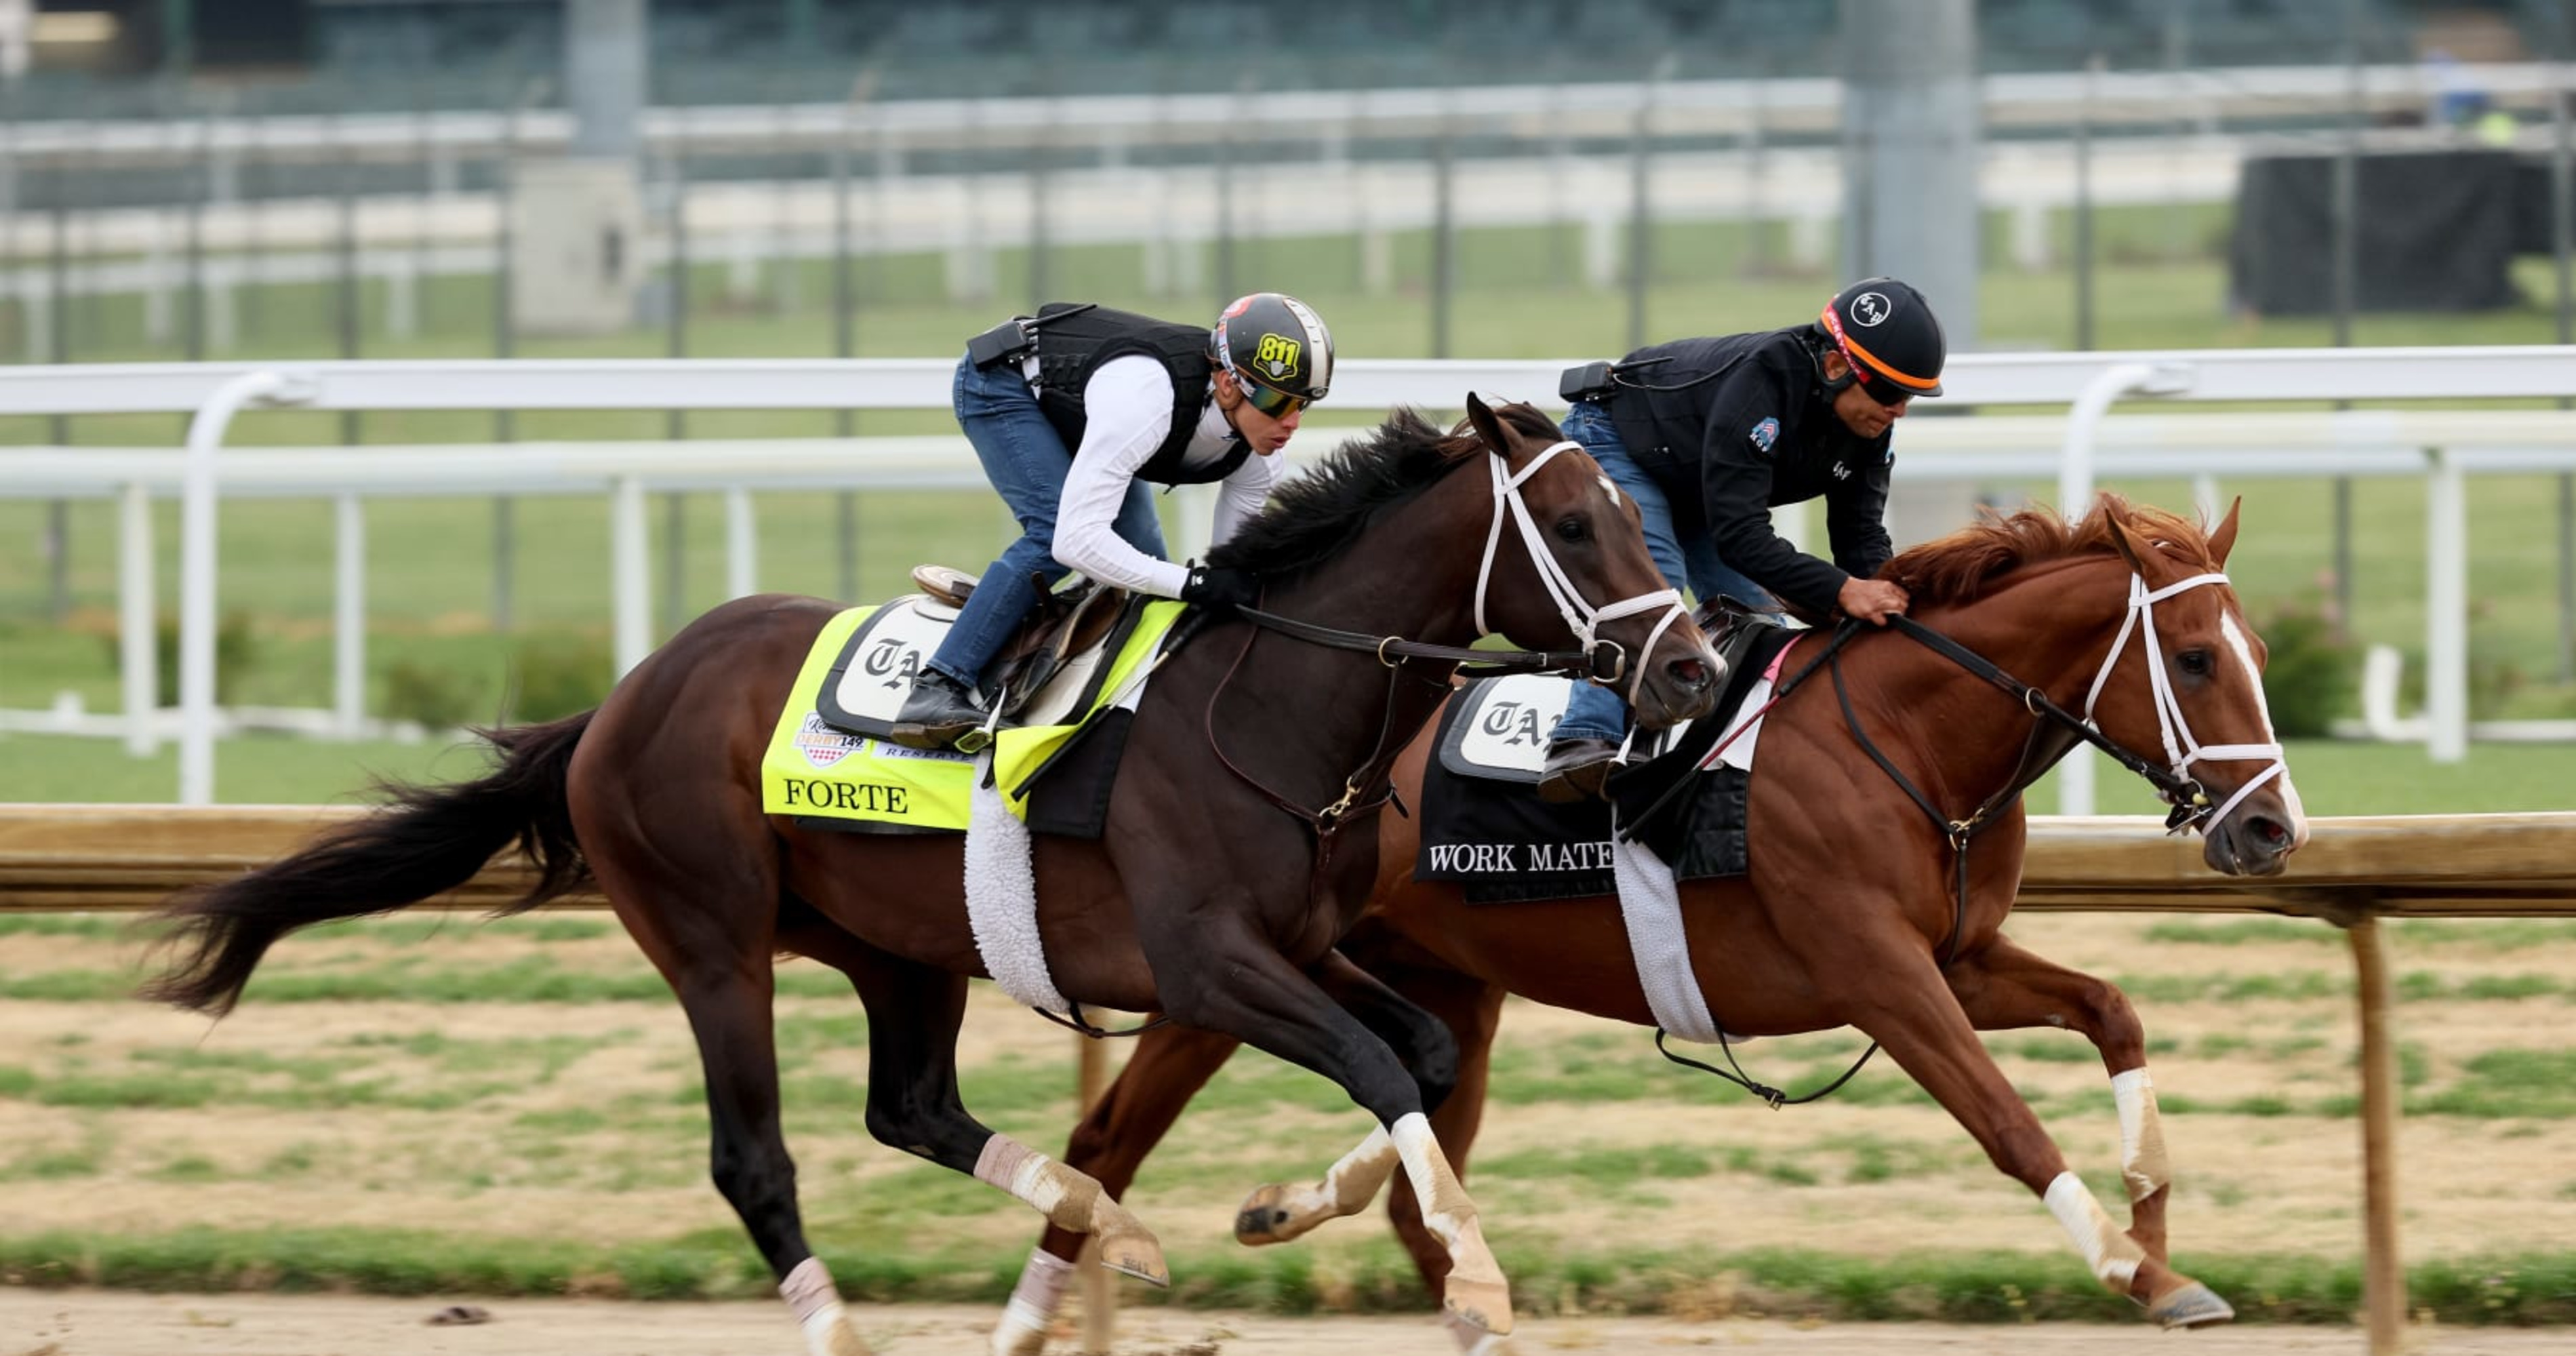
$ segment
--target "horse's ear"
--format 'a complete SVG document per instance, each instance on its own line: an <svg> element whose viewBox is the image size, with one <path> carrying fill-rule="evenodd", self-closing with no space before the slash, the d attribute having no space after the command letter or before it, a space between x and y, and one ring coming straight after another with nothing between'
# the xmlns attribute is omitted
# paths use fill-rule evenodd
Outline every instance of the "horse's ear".
<svg viewBox="0 0 2576 1356"><path fill-rule="evenodd" d="M1497 455L1508 456L1511 445L1498 418L1476 393L1470 391L1466 398L1466 410L1470 422L1486 445Z"/></svg>
<svg viewBox="0 0 2576 1356"><path fill-rule="evenodd" d="M2242 499L2239 495L2231 504L2223 519L2209 535L2207 541L2212 562L2223 570L2237 535Z"/></svg>
<svg viewBox="0 0 2576 1356"><path fill-rule="evenodd" d="M2105 514L2108 534L2114 547L2134 572L2143 577L2148 573L2144 561L2144 554L2134 536L2124 515L2112 511L2107 503L2096 510Z"/></svg>

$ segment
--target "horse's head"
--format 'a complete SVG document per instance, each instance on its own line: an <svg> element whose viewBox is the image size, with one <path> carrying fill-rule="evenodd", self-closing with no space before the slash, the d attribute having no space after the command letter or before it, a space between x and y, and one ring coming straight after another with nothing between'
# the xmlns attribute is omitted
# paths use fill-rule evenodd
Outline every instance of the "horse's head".
<svg viewBox="0 0 2576 1356"><path fill-rule="evenodd" d="M2085 713L2107 737L2155 762L2158 750L2173 776L2195 784L2206 801L2186 808L2203 810L2204 859L2211 868L2232 875L2274 875L2308 836L2306 820L2270 720L2260 675L2267 652L2222 571L2237 534L2239 501L2207 538L2205 552L2198 541L2170 540L2113 498L2101 505L2112 542L2131 571L2127 617L2089 692Z"/></svg>
<svg viewBox="0 0 2576 1356"><path fill-rule="evenodd" d="M1507 635L1520 644L1587 648L1595 653L1594 679L1620 691L1644 728L1659 729L1708 713L1717 697L1720 663L1647 552L1637 510L1588 455L1534 407L1514 404L1498 412L1471 393L1467 399L1468 420L1490 453L1489 476L1494 496L1492 531L1488 533L1476 596L1476 625L1481 632Z"/></svg>

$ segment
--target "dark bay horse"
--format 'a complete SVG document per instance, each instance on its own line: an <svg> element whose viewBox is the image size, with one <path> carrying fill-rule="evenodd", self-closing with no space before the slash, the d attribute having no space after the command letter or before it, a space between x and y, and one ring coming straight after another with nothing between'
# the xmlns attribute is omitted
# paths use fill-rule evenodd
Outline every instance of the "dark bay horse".
<svg viewBox="0 0 2576 1356"><path fill-rule="evenodd" d="M2044 1198L2098 1278L2168 1326L2200 1326L2233 1316L2225 1301L2167 1263L2168 1172L2139 1018L2116 987L2026 952L2002 933L2020 878L2026 825L2018 798L1994 800L2060 757L2072 741L2047 725L2023 762L2040 699L2016 700L1948 658L1896 635L1865 634L1841 662L1853 720L1953 825L1997 804L1990 830L1973 835L1965 902L1954 899L1954 845L1866 753L1825 675L1795 690L1764 717L1749 809L1747 878L1682 882L1692 974L1728 1033L1768 1036L1853 1026L1878 1042L1980 1142L1998 1168ZM2220 572L2237 533L2234 510L2214 531L2107 496L2074 526L2045 511L2020 512L1904 553L1883 572L1909 589L1917 618L2037 688L2057 708L2090 714L2106 737L2207 791L2203 860L2224 874L2274 874L2307 831L2270 726L2259 677L2264 650ZM1467 906L1458 884L1412 880L1420 819L1380 821L1378 897L1345 950L1404 995L1443 1015L1462 1046L1455 1089L1432 1123L1460 1164L1481 1117L1489 1051L1505 992L1613 1019L1655 1026L1617 903L1606 899ZM2121 1231L2083 1185L1973 1033L2040 1026L2076 1029L2096 1044L2116 1095L2132 1224ZM1167 1029L1150 1034L1074 1137L1067 1158L1117 1192L1234 1046L1224 1034ZM1321 1184L1257 1190L1237 1219L1245 1243L1277 1242L1364 1207L1391 1173L1374 1141L1337 1163ZM1392 1206L1399 1232L1435 1293L1446 1265L1402 1183ZM1032 1356L1043 1346L1043 1314L1007 1315L993 1349ZM1397 784L1416 806L1436 735L1425 734L1398 763ZM1078 1238L1050 1229L1041 1251L1069 1258ZM1785 674L1824 641L1814 632L1787 655ZM1486 1334L1457 1330L1469 1351L1501 1350Z"/></svg>
<svg viewBox="0 0 2576 1356"><path fill-rule="evenodd" d="M1407 659L1395 638L1461 647L1485 632L1620 658L1645 724L1659 727L1706 712L1715 697L1716 659L1654 569L1631 506L1540 411L1468 399L1469 423L1448 436L1406 410L1282 490L1215 558L1263 578L1265 612L1357 634L1361 649L1332 648L1224 617L1169 657L1141 696L1101 840L1037 839L1038 922L1053 983L1075 1003L1163 1013L1275 1053L1340 1083L1402 1149L1434 1229L1450 1240L1451 1309L1498 1333L1511 1325L1507 1286L1423 1114L1447 1092L1448 1032L1333 951L1381 876L1370 817L1384 799L1390 763L1445 697L1455 661ZM966 913L959 838L813 832L764 814L757 765L811 643L839 606L819 599L761 595L711 610L635 668L595 713L492 733L502 765L481 781L394 791L394 805L254 874L173 900L179 957L146 994L198 1010L228 1011L270 943L298 926L401 908L462 884L515 838L544 874L523 908L593 881L680 1000L699 1043L712 1121L712 1178L773 1270L816 1356L866 1351L804 1236L782 1127L772 1025L773 956L801 953L845 972L869 1013L868 1129L876 1138L1009 1191L1059 1226L1098 1235L1110 1266L1162 1283L1161 1247L1097 1182L976 1123L959 1101L953 1053L970 977L985 973Z"/></svg>

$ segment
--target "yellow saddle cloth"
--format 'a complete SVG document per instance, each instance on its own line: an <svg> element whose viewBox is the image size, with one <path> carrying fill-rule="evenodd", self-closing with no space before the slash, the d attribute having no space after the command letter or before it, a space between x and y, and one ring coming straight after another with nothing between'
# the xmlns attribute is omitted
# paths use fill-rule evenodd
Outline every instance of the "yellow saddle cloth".
<svg viewBox="0 0 2576 1356"><path fill-rule="evenodd" d="M764 812L840 828L876 831L965 831L978 759L952 750L917 750L839 728L825 721L817 706L860 629L879 608L861 607L842 611L824 627L811 648L761 762ZM1013 814L1029 819L1029 795L1038 777L1078 731L1117 712L1132 712L1156 657L1184 606L1176 601L1150 602L1109 663L1089 705L1062 723L1000 729L991 753L993 776ZM896 634L873 645L868 666L911 676L944 634L945 620L926 628L917 614Z"/></svg>

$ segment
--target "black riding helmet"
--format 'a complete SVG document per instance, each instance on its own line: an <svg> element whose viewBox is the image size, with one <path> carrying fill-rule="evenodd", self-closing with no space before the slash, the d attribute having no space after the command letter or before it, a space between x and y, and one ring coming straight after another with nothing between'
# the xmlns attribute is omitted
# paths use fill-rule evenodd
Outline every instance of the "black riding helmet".
<svg viewBox="0 0 2576 1356"><path fill-rule="evenodd" d="M1853 283L1831 298L1817 322L1827 342L1842 353L1864 391L1886 405L1916 397L1937 397L1944 393L1939 379L1946 359L1946 339L1939 321L1919 291L1898 279L1880 276Z"/></svg>
<svg viewBox="0 0 2576 1356"><path fill-rule="evenodd" d="M1219 363L1235 374L1256 408L1277 418L1328 395L1334 361L1332 338L1320 318L1306 304L1279 292L1262 292L1240 297L1225 309L1211 331L1211 346Z"/></svg>

